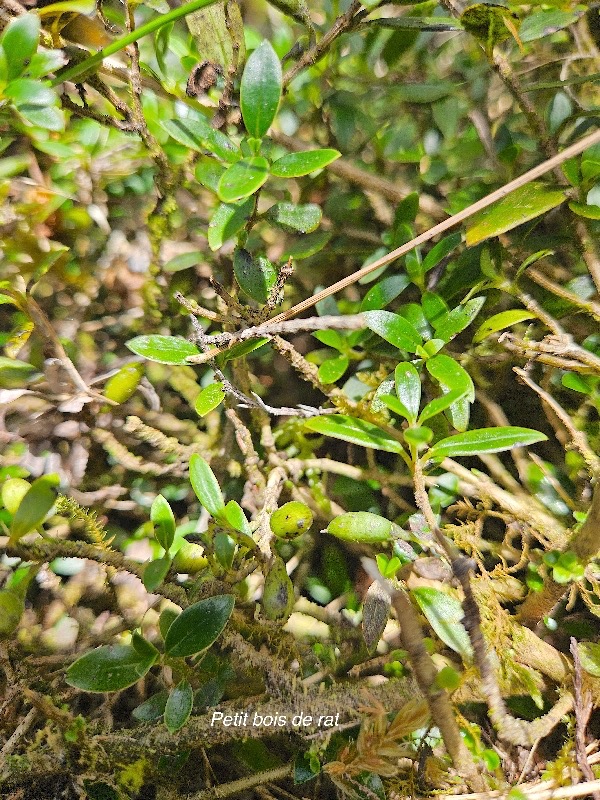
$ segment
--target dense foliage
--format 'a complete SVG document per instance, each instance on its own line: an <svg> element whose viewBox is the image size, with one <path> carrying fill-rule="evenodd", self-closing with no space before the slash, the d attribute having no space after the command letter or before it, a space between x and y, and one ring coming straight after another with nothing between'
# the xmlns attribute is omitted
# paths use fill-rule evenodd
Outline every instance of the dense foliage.
<svg viewBox="0 0 600 800"><path fill-rule="evenodd" d="M0 445L0 792L3 797L113 800L312 797L391 798L499 790L514 800L563 786L563 798L600 790L594 782L600 696L600 490L593 491L600 472L600 251L599 6L562 0L541 3L380 0L224 0L30 3L0 2Z"/></svg>

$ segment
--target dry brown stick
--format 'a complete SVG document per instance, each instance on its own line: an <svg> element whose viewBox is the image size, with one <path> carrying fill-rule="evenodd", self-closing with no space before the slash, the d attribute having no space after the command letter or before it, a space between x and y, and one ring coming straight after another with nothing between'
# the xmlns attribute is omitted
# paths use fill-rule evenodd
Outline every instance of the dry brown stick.
<svg viewBox="0 0 600 800"><path fill-rule="evenodd" d="M586 730L593 707L590 691L583 691L582 680L582 667L576 639L571 636L570 643L570 650L573 657L574 673L573 679L575 703L574 708L576 724L575 737L575 748L577 762L583 777L587 781L593 781L595 777L587 757L585 739ZM600 790L589 793L595 800L600 800Z"/></svg>

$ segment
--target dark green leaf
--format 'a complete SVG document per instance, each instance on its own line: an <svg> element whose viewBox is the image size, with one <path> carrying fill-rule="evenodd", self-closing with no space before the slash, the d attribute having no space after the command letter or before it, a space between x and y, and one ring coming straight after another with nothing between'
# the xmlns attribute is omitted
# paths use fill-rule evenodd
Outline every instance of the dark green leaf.
<svg viewBox="0 0 600 800"><path fill-rule="evenodd" d="M282 89L282 71L280 62L270 42L264 40L248 59L243 72L240 89L240 100L243 119L248 133L255 138L262 138L273 122L279 105Z"/></svg>
<svg viewBox="0 0 600 800"><path fill-rule="evenodd" d="M189 468L190 482L195 493L200 502L213 517L218 517L224 513L225 506L222 494L218 483L208 463L198 454L195 453L190 457Z"/></svg>
<svg viewBox="0 0 600 800"><path fill-rule="evenodd" d="M253 257L247 250L240 248L235 248L233 264L235 277L241 289L251 298L262 304L266 303L270 292L277 280L277 273L272 263L264 256Z"/></svg>
<svg viewBox="0 0 600 800"><path fill-rule="evenodd" d="M452 252L461 242L463 236L459 233L454 233L440 240L427 254L423 260L421 267L423 273L426 273L438 264Z"/></svg>
<svg viewBox="0 0 600 800"><path fill-rule="evenodd" d="M250 196L258 190L267 180L269 174L268 170L269 166L267 159L261 156L255 156L243 159L233 164L224 172L219 181L217 189L219 199L225 203L233 203Z"/></svg>
<svg viewBox="0 0 600 800"><path fill-rule="evenodd" d="M205 387L198 396L194 404L194 409L201 418L219 406L225 397L225 393L222 382L214 382Z"/></svg>
<svg viewBox="0 0 600 800"><path fill-rule="evenodd" d="M473 654L472 648L468 634L462 623L464 613L460 601L454 596L446 592L430 587L419 587L412 590L411 593L436 634L450 648L461 655L464 661L471 662Z"/></svg>
<svg viewBox="0 0 600 800"><path fill-rule="evenodd" d="M155 694L139 706L133 710L132 715L135 719L141 722L152 722L163 716L167 700L169 693L165 690Z"/></svg>
<svg viewBox="0 0 600 800"><path fill-rule="evenodd" d="M155 527L155 537L161 546L168 551L173 541L176 527L174 514L168 502L163 496L159 494L152 503L151 510L151 520Z"/></svg>
<svg viewBox="0 0 600 800"><path fill-rule="evenodd" d="M529 221L560 205L565 199L564 190L547 188L544 184L537 182L531 182L526 185L512 192L506 197L471 218L467 227L466 242L469 247L477 244L489 238L497 236Z"/></svg>
<svg viewBox="0 0 600 800"><path fill-rule="evenodd" d="M284 202L280 202L269 208L264 217L288 232L305 234L314 231L318 226L321 220L322 214L321 209L315 204L296 205L292 203Z"/></svg>
<svg viewBox="0 0 600 800"><path fill-rule="evenodd" d="M368 20L368 24L380 27L405 30L415 30L435 32L456 31L462 31L463 28L459 21L449 17L412 17L403 15L398 17L386 17L370 20Z"/></svg>
<svg viewBox="0 0 600 800"><path fill-rule="evenodd" d="M144 569L143 578L144 586L148 592L153 592L162 585L172 563L171 557L164 556L149 562Z"/></svg>
<svg viewBox="0 0 600 800"><path fill-rule="evenodd" d="M68 684L84 691L93 692L112 692L124 689L134 684L150 670L158 656L157 650L142 657L132 645L112 645L100 647L86 654L71 664L66 673L66 680Z"/></svg>
<svg viewBox="0 0 600 800"><path fill-rule="evenodd" d="M164 712L164 718L165 724L170 733L174 733L182 728L188 720L192 710L194 698L192 687L188 681L184 679L175 687L170 691Z"/></svg>
<svg viewBox="0 0 600 800"><path fill-rule="evenodd" d="M457 390L461 391L472 403L475 398L475 390L473 382L469 374L456 360L449 356L444 354L438 354L427 360L425 366L430 374L440 385L446 391Z"/></svg>
<svg viewBox="0 0 600 800"><path fill-rule="evenodd" d="M7 77L9 81L19 77L24 71L36 51L39 39L40 20L37 14L29 12L12 19L4 30L0 42L7 59Z"/></svg>
<svg viewBox="0 0 600 800"><path fill-rule="evenodd" d="M223 630L233 610L235 598L231 595L220 595L207 598L186 608L172 623L165 638L165 652L172 657L184 657L193 655L206 649L216 640Z"/></svg>
<svg viewBox="0 0 600 800"><path fill-rule="evenodd" d="M482 453L492 453L504 451L516 447L529 445L548 439L545 435L535 430L517 427L506 426L504 427L482 428L446 438L438 442L425 454L425 458L433 458L438 459L450 457L476 455Z"/></svg>
<svg viewBox="0 0 600 800"><path fill-rule="evenodd" d="M234 237L244 226L254 211L255 197L250 197L238 203L232 204L224 203L220 205L210 219L208 231L208 243L212 251L218 250L222 246L224 242Z"/></svg>
<svg viewBox="0 0 600 800"><path fill-rule="evenodd" d="M272 175L285 178L292 178L306 175L316 170L321 169L340 157L341 153L333 149L320 149L316 150L299 152L288 154L280 158L271 164L270 170Z"/></svg>
<svg viewBox="0 0 600 800"><path fill-rule="evenodd" d="M207 120L199 114L181 119L166 120L161 122L164 129L178 142L194 150L201 152L208 150L227 162L233 163L240 158L240 151L224 134L213 128Z"/></svg>
<svg viewBox="0 0 600 800"><path fill-rule="evenodd" d="M181 337L157 335L143 335L130 340L125 344L131 351L152 361L165 364L178 365L185 365L189 356L201 353L195 345Z"/></svg>
<svg viewBox="0 0 600 800"><path fill-rule="evenodd" d="M304 421L304 426L309 430L366 447L397 453L405 452L402 445L383 430L372 424L359 419L341 415L324 415Z"/></svg>
<svg viewBox="0 0 600 800"><path fill-rule="evenodd" d="M368 328L399 349L414 352L418 346L422 344L422 338L414 326L407 320L403 317L388 311L380 310L367 311L363 313Z"/></svg>
<svg viewBox="0 0 600 800"><path fill-rule="evenodd" d="M420 424L432 418L443 411L447 409L454 403L461 398L465 396L465 389L453 389L440 397L435 398L425 405L421 413L418 420Z"/></svg>
<svg viewBox="0 0 600 800"><path fill-rule="evenodd" d="M10 538L13 542L42 525L57 498L57 490L60 480L58 474L48 474L35 480L24 495L13 517L10 532Z"/></svg>

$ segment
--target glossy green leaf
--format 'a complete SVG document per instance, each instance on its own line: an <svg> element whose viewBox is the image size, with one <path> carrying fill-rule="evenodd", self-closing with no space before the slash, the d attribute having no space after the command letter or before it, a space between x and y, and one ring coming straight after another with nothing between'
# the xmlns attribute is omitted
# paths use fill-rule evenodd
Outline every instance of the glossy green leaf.
<svg viewBox="0 0 600 800"><path fill-rule="evenodd" d="M325 167L341 156L340 152L334 149L320 149L316 150L297 152L288 154L278 159L272 163L270 168L271 174L277 177L290 178L303 176Z"/></svg>
<svg viewBox="0 0 600 800"><path fill-rule="evenodd" d="M269 341L269 339L265 337L259 337L261 338L241 342L235 345L217 357L217 365L222 366L229 361L246 355L261 347Z"/></svg>
<svg viewBox="0 0 600 800"><path fill-rule="evenodd" d="M190 457L189 468L189 474L192 487L199 501L213 517L218 517L224 513L225 506L221 490L215 476L208 463L198 454L195 453Z"/></svg>
<svg viewBox="0 0 600 800"><path fill-rule="evenodd" d="M469 326L478 314L485 303L485 297L476 297L453 309L443 318L435 328L435 336L445 342L450 341L457 334Z"/></svg>
<svg viewBox="0 0 600 800"><path fill-rule="evenodd" d="M240 151L227 136L212 127L207 119L202 114L188 116L182 119L164 120L160 123L173 139L191 149L201 152L210 151L225 161L235 163L240 157Z"/></svg>
<svg viewBox="0 0 600 800"><path fill-rule="evenodd" d="M15 541L42 525L57 498L57 488L60 482L58 474L48 474L35 480L24 495L13 517L10 530L10 541Z"/></svg>
<svg viewBox="0 0 600 800"><path fill-rule="evenodd" d="M142 335L126 342L126 346L134 353L155 362L174 365L185 365L189 356L198 355L200 352L194 344L181 337L158 335Z"/></svg>
<svg viewBox="0 0 600 800"><path fill-rule="evenodd" d="M262 304L266 303L270 292L277 280L277 272L270 260L264 256L253 257L247 250L237 247L234 253L233 266L236 279L240 287L249 297Z"/></svg>
<svg viewBox="0 0 600 800"><path fill-rule="evenodd" d="M248 133L255 138L262 138L273 122L279 105L282 89L282 71L279 59L270 42L264 40L249 57L245 66L241 81L240 92L240 100L242 116Z"/></svg>
<svg viewBox="0 0 600 800"><path fill-rule="evenodd" d="M218 189L219 182L226 168L212 156L201 156L196 163L194 170L194 174L198 182L212 191L216 194Z"/></svg>
<svg viewBox="0 0 600 800"><path fill-rule="evenodd" d="M143 584L147 591L153 592L161 586L165 579L172 563L172 559L166 555L161 558L155 559L149 562L144 569L143 578Z"/></svg>
<svg viewBox="0 0 600 800"><path fill-rule="evenodd" d="M142 656L131 644L125 645L112 645L99 647L76 660L67 670L65 680L70 685L87 692L110 692L119 691L134 684L150 670L158 656L158 651L154 650Z"/></svg>
<svg viewBox="0 0 600 800"><path fill-rule="evenodd" d="M267 159L261 156L255 156L243 159L233 164L224 172L219 181L217 188L219 199L225 203L232 203L248 197L257 191L267 180L269 174L268 170L269 166Z"/></svg>
<svg viewBox="0 0 600 800"><path fill-rule="evenodd" d="M513 309L496 314L486 320L477 330L473 338L473 343L480 343L488 336L494 333L526 320L535 319L535 315L527 311L520 309Z"/></svg>
<svg viewBox="0 0 600 800"><path fill-rule="evenodd" d="M23 78L18 78L7 85L4 91L5 96L13 102L20 115L33 126L53 131L61 131L64 127L64 114L58 107L58 98L55 91L46 86L42 82Z"/></svg>
<svg viewBox="0 0 600 800"><path fill-rule="evenodd" d="M169 694L165 689L155 694L133 710L132 715L135 719L141 722L151 722L155 721L163 716L166 704Z"/></svg>
<svg viewBox="0 0 600 800"><path fill-rule="evenodd" d="M346 371L349 365L349 358L342 355L327 360L322 363L319 368L318 373L319 380L326 384L331 384L336 382Z"/></svg>
<svg viewBox="0 0 600 800"><path fill-rule="evenodd" d="M216 640L223 630L233 610L234 604L234 595L219 595L207 598L186 608L171 624L165 638L165 652L172 657L184 657L193 655L206 649Z"/></svg>
<svg viewBox="0 0 600 800"><path fill-rule="evenodd" d="M296 205L288 202L280 202L270 207L264 216L274 224L288 232L305 234L315 231L321 221L322 215L321 209L317 205L313 204Z"/></svg>
<svg viewBox="0 0 600 800"><path fill-rule="evenodd" d="M238 203L233 204L223 203L219 206L210 219L208 231L208 242L211 250L215 251L222 247L224 242L234 237L244 226L254 211L255 201L255 197L249 197Z"/></svg>
<svg viewBox="0 0 600 800"><path fill-rule="evenodd" d="M200 417L203 417L211 411L218 407L222 402L225 396L225 393L222 382L214 382L205 387L198 396L194 404L194 408Z"/></svg>
<svg viewBox="0 0 600 800"><path fill-rule="evenodd" d="M170 692L166 704L164 712L164 721L166 726L170 733L174 733L182 728L189 718L193 707L194 696L192 687L188 681L184 679L175 687Z"/></svg>
<svg viewBox="0 0 600 800"><path fill-rule="evenodd" d="M402 316L383 310L362 312L368 328L399 349L411 352L415 352L417 346L422 345L422 338L414 326Z"/></svg>
<svg viewBox="0 0 600 800"><path fill-rule="evenodd" d="M236 530L247 535L251 535L251 529L247 519L242 508L234 499L226 503L224 515L228 523Z"/></svg>
<svg viewBox="0 0 600 800"><path fill-rule="evenodd" d="M419 412L421 396L421 380L418 372L414 365L408 362L402 362L396 366L395 373L395 383L396 393L406 412L404 415L412 425L415 421Z"/></svg>
<svg viewBox="0 0 600 800"><path fill-rule="evenodd" d="M314 432L322 434L363 446L384 451L398 453L404 452L402 445L379 427L359 419L342 415L322 415L305 421L303 426Z"/></svg>
<svg viewBox="0 0 600 800"><path fill-rule="evenodd" d="M0 42L7 59L7 79L11 81L20 76L25 70L37 48L39 39L40 20L37 14L29 12L12 19L4 30Z"/></svg>
<svg viewBox="0 0 600 800"><path fill-rule="evenodd" d="M489 238L498 236L541 215L563 203L565 199L565 190L552 189L539 182L531 182L523 187L512 192L506 197L471 218L467 226L466 239L467 246L473 246Z"/></svg>
<svg viewBox="0 0 600 800"><path fill-rule="evenodd" d="M454 596L446 592L430 587L419 587L412 590L411 593L436 634L446 645L459 654L465 661L470 662L473 656L472 648L468 634L462 623L464 613L460 601Z"/></svg>
<svg viewBox="0 0 600 800"><path fill-rule="evenodd" d="M459 434L440 440L425 454L425 458L432 459L439 459L449 457L464 456L500 452L521 446L526 446L548 439L545 435L532 429L509 426L501 427L483 428Z"/></svg>
<svg viewBox="0 0 600 800"><path fill-rule="evenodd" d="M377 310L382 309L402 293L402 292L410 283L408 276L403 274L393 274L384 278L370 289L362 300L360 310L365 311Z"/></svg>
<svg viewBox="0 0 600 800"><path fill-rule="evenodd" d="M176 528L175 518L172 510L168 502L160 493L153 501L150 514L152 523L155 527L155 537L161 546L168 552L173 542Z"/></svg>
<svg viewBox="0 0 600 800"><path fill-rule="evenodd" d="M381 394L377 396L381 404L396 414L408 420L411 418L411 413L402 402L395 395L385 394Z"/></svg>
<svg viewBox="0 0 600 800"><path fill-rule="evenodd" d="M324 330L322 331L315 331L312 335L320 342L330 347L339 351L343 351L345 344L345 339L337 330Z"/></svg>
<svg viewBox="0 0 600 800"><path fill-rule="evenodd" d="M454 403L461 398L465 396L465 389L454 389L444 394L440 397L435 398L426 404L418 418L419 425L449 408Z"/></svg>
<svg viewBox="0 0 600 800"><path fill-rule="evenodd" d="M473 402L475 398L475 388L472 379L466 370L453 358L445 354L440 353L427 360L425 364L426 368L429 373L440 385L444 391L457 390L465 394L469 401Z"/></svg>
<svg viewBox="0 0 600 800"><path fill-rule="evenodd" d="M299 237L294 241L292 241L285 246L282 257L287 258L291 257L297 260L308 258L321 251L328 243L332 236L331 232L322 230Z"/></svg>

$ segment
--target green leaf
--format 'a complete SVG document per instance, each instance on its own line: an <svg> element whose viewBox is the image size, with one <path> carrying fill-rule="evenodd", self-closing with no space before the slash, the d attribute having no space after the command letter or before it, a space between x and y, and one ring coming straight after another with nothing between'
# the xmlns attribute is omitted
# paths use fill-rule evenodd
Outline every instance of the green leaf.
<svg viewBox="0 0 600 800"><path fill-rule="evenodd" d="M166 704L169 694L165 689L155 694L133 710L132 715L135 719L141 722L153 722L163 716Z"/></svg>
<svg viewBox="0 0 600 800"><path fill-rule="evenodd" d="M261 347L269 341L269 338L265 337L262 337L242 342L235 345L217 357L217 364L221 367L229 361L246 355Z"/></svg>
<svg viewBox="0 0 600 800"><path fill-rule="evenodd" d="M277 177L292 178L303 176L325 167L341 156L340 152L334 149L318 149L287 154L273 162L270 169L271 174Z"/></svg>
<svg viewBox="0 0 600 800"><path fill-rule="evenodd" d="M201 418L219 406L225 397L225 393L222 382L214 382L205 387L200 393L196 399L193 407Z"/></svg>
<svg viewBox="0 0 600 800"><path fill-rule="evenodd" d="M225 161L235 163L240 157L240 151L229 138L219 131L213 128L204 116L199 114L188 116L182 119L164 120L160 123L173 139L191 149L201 152L210 151Z"/></svg>
<svg viewBox="0 0 600 800"><path fill-rule="evenodd" d="M473 402L475 398L475 388L472 379L468 373L456 360L449 356L444 354L437 354L426 361L425 365L427 370L430 374L440 385L444 391L458 390L468 397L469 402Z"/></svg>
<svg viewBox="0 0 600 800"><path fill-rule="evenodd" d="M195 167L194 172L196 179L199 183L212 191L216 194L218 189L218 184L220 179L225 171L225 167L211 156L200 156Z"/></svg>
<svg viewBox="0 0 600 800"><path fill-rule="evenodd" d="M154 650L143 656L131 645L112 645L99 647L78 659L67 669L66 682L70 685L87 692L112 692L124 689L134 684L149 671L158 657L158 651Z"/></svg>
<svg viewBox="0 0 600 800"><path fill-rule="evenodd" d="M368 512L358 511L360 512L350 512L340 515L330 522L327 528L327 532L342 540L363 543L378 543L392 541L394 537L392 534L400 530L394 523L379 515Z"/></svg>
<svg viewBox="0 0 600 800"><path fill-rule="evenodd" d="M245 66L241 81L240 92L241 111L245 126L249 134L256 138L262 138L273 122L279 105L282 89L282 71L280 62L270 42L264 40L249 57Z"/></svg>
<svg viewBox="0 0 600 800"><path fill-rule="evenodd" d="M255 197L250 197L238 203L232 204L224 203L220 205L210 219L208 231L208 242L211 250L215 251L222 247L224 242L234 237L244 226L254 211L255 201Z"/></svg>
<svg viewBox="0 0 600 800"><path fill-rule="evenodd" d="M318 226L322 217L321 209L317 205L313 204L296 205L292 203L284 202L280 202L270 207L264 217L287 232L307 234L314 231Z"/></svg>
<svg viewBox="0 0 600 800"><path fill-rule="evenodd" d="M165 638L165 652L172 657L184 657L193 655L206 649L216 640L223 630L234 608L234 595L219 595L207 598L186 608L171 624Z"/></svg>
<svg viewBox="0 0 600 800"><path fill-rule="evenodd" d="M155 537L161 546L168 552L173 542L176 528L175 518L172 510L168 502L160 493L153 501L150 514L152 523L155 527Z"/></svg>
<svg viewBox="0 0 600 800"><path fill-rule="evenodd" d="M219 199L226 203L232 203L248 197L257 191L265 182L269 175L269 164L266 158L259 156L252 157L243 159L233 164L224 172L219 181L217 188Z"/></svg>
<svg viewBox="0 0 600 800"><path fill-rule="evenodd" d="M251 529L247 519L242 508L234 499L226 503L224 515L228 523L237 531L245 534L249 536L251 533Z"/></svg>
<svg viewBox="0 0 600 800"><path fill-rule="evenodd" d="M40 26L40 20L37 14L29 12L17 17L11 20L4 30L0 42L7 59L7 79L11 81L20 76L25 70L38 46Z"/></svg>
<svg viewBox="0 0 600 800"><path fill-rule="evenodd" d="M54 91L38 81L20 78L8 84L4 91L5 96L13 102L19 113L23 117L34 126L58 132L64 128L64 117L62 112L58 107L58 97Z"/></svg>
<svg viewBox="0 0 600 800"><path fill-rule="evenodd" d="M530 182L525 186L512 192L507 196L473 217L468 224L466 235L466 245L471 247L489 238L498 236L541 215L563 203L565 199L565 191L556 189L551 189L538 182Z"/></svg>
<svg viewBox="0 0 600 800"><path fill-rule="evenodd" d="M389 452L400 453L404 452L402 445L379 427L359 419L342 415L323 415L304 421L304 427L314 432L326 435L338 439L371 448Z"/></svg>
<svg viewBox="0 0 600 800"><path fill-rule="evenodd" d="M162 585L171 565L172 559L166 555L161 558L155 559L147 564L144 570L143 577L143 584L147 591L153 592Z"/></svg>
<svg viewBox="0 0 600 800"><path fill-rule="evenodd" d="M581 665L587 673L595 677L600 677L600 644L589 642L580 642L578 645L579 654L581 662Z"/></svg>
<svg viewBox="0 0 600 800"><path fill-rule="evenodd" d="M422 344L422 338L414 326L402 316L383 310L375 310L371 311L363 312L368 328L396 347L403 350L414 353L417 347Z"/></svg>
<svg viewBox="0 0 600 800"><path fill-rule="evenodd" d="M593 204L587 204L574 202L570 202L569 205L570 210L577 215L588 219L592 219L596 220L600 219L600 206Z"/></svg>
<svg viewBox="0 0 600 800"><path fill-rule="evenodd" d="M308 258L321 251L327 244L330 240L332 236L331 232L322 230L311 234L307 234L285 245L283 252L283 257L287 258L291 257L297 260Z"/></svg>
<svg viewBox="0 0 600 800"><path fill-rule="evenodd" d="M582 13L575 12L561 11L556 9L529 14L522 23L519 30L519 36L522 42L528 42L543 38L569 26L578 20Z"/></svg>
<svg viewBox="0 0 600 800"><path fill-rule="evenodd" d="M545 435L532 429L508 426L502 427L483 428L463 433L440 440L425 454L425 459L439 459L450 457L476 455L482 453L492 453L505 451L517 447L530 445L548 439Z"/></svg>
<svg viewBox="0 0 600 800"><path fill-rule="evenodd" d="M34 530L43 523L56 500L57 494L57 488L60 482L58 474L48 474L35 480L24 495L13 517L10 532L10 540L14 542L26 534Z"/></svg>
<svg viewBox="0 0 600 800"><path fill-rule="evenodd" d="M410 283L408 276L403 274L393 274L384 278L370 289L362 300L360 308L361 312L382 309L398 296Z"/></svg>
<svg viewBox="0 0 600 800"><path fill-rule="evenodd" d="M190 482L195 493L200 502L212 516L217 518L223 514L225 506L222 494L216 478L208 463L198 454L195 453L190 457L189 468Z"/></svg>
<svg viewBox="0 0 600 800"><path fill-rule="evenodd" d="M427 254L423 260L421 267L422 273L424 274L436 266L454 250L458 247L462 240L462 235L459 233L453 233L439 241Z"/></svg>
<svg viewBox="0 0 600 800"><path fill-rule="evenodd" d="M337 357L331 358L322 363L319 368L318 373L319 380L326 384L331 384L336 382L346 371L349 365L349 357L341 355Z"/></svg>
<svg viewBox="0 0 600 800"><path fill-rule="evenodd" d="M189 356L201 353L195 345L181 337L157 335L142 335L128 341L126 345L131 351L152 361L164 364L179 365L185 365Z"/></svg>
<svg viewBox="0 0 600 800"><path fill-rule="evenodd" d="M521 322L531 319L535 319L535 315L527 311L520 309L514 309L496 314L486 320L477 330L473 338L473 343L480 343L488 336L496 332Z"/></svg>
<svg viewBox="0 0 600 800"><path fill-rule="evenodd" d="M421 397L421 381L420 376L414 365L408 362L404 362L397 365L395 371L395 381L396 393L406 412L404 415L412 425L414 423L418 415Z"/></svg>
<svg viewBox="0 0 600 800"><path fill-rule="evenodd" d="M462 623L464 614L462 606L458 599L446 592L430 587L419 587L410 591L411 593L436 634L448 647L460 654L464 661L470 662L474 656L468 634Z"/></svg>
<svg viewBox="0 0 600 800"><path fill-rule="evenodd" d="M397 17L385 17L366 21L371 25L375 25L378 27L391 28L395 30L415 30L431 32L462 31L463 27L458 20L448 17L413 17L404 15Z"/></svg>
<svg viewBox="0 0 600 800"><path fill-rule="evenodd" d="M443 317L435 328L435 336L447 343L457 334L466 328L478 314L485 302L485 297L476 297L468 301L462 305L456 307Z"/></svg>
<svg viewBox="0 0 600 800"><path fill-rule="evenodd" d="M234 251L233 268L236 279L240 287L249 297L262 304L266 303L270 292L277 280L277 272L270 260L264 256L253 257L247 250L239 248Z"/></svg>
<svg viewBox="0 0 600 800"><path fill-rule="evenodd" d="M465 389L454 389L435 399L426 404L418 418L419 425L449 408L454 403L461 398L465 396Z"/></svg>
<svg viewBox="0 0 600 800"><path fill-rule="evenodd" d="M193 690L189 682L184 679L175 687L170 691L164 712L164 718L165 724L170 733L174 733L182 728L189 718L192 710L194 698Z"/></svg>

